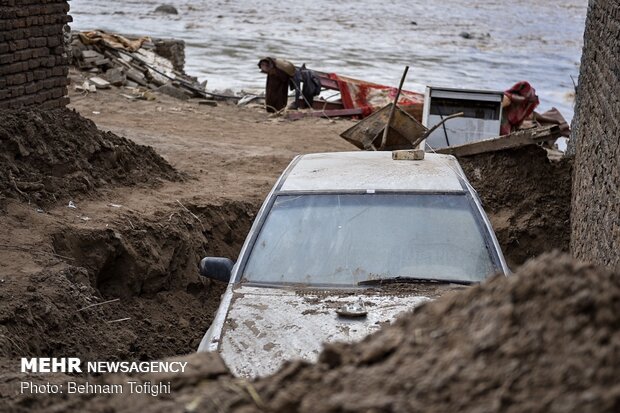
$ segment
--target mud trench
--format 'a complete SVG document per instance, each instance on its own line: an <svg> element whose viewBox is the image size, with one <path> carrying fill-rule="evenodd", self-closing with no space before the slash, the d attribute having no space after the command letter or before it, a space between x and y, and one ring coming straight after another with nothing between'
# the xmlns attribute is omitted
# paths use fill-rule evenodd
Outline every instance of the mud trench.
<svg viewBox="0 0 620 413"><path fill-rule="evenodd" d="M221 205L199 206L185 203L186 209L163 210L144 218L134 213L125 214L107 228L93 229L80 229L69 227L52 235L51 240L54 250L67 264L60 269L49 269L32 276L23 295L16 298L14 305L0 314L0 337L4 358L21 355L55 357L78 356L85 360L149 360L194 352L212 320L225 285L203 279L198 275L197 265L203 256L212 255L236 258L259 205L240 202L229 202Z"/></svg>
<svg viewBox="0 0 620 413"><path fill-rule="evenodd" d="M203 279L198 275L197 265L204 255L236 258L259 206L258 201L248 202L199 203L190 199L181 204L169 203L147 215L125 210L99 226L88 226L61 221L49 235L47 248L54 251L56 260L36 263L45 270L12 277L0 291L0 357L31 356L63 357L78 356L86 360L150 360L194 352L212 320L225 285ZM509 153L501 153L461 162L465 171L479 192L507 259L514 269L528 259L546 251L567 249L569 236L570 163L548 163L544 151L536 147ZM533 165L538 167L532 172L527 171Z"/></svg>

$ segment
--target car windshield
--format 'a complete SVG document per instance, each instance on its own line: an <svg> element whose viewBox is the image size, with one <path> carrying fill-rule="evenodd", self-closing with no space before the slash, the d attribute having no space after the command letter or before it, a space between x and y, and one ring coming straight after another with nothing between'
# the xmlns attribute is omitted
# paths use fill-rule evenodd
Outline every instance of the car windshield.
<svg viewBox="0 0 620 413"><path fill-rule="evenodd" d="M259 283L348 286L375 279L401 277L478 282L497 271L497 267L486 243L481 224L476 218L469 198L464 194L406 194L322 194L282 195L277 197L255 241L242 275L244 281Z"/></svg>

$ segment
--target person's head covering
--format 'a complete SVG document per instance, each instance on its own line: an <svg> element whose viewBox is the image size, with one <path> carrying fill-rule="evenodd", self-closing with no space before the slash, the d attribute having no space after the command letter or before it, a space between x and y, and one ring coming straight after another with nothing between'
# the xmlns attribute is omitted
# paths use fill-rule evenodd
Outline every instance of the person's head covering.
<svg viewBox="0 0 620 413"><path fill-rule="evenodd" d="M266 62L271 67L275 67L283 71L291 77L295 75L296 68L292 63L286 60L269 57L265 57L260 59L258 63L258 67L260 68L262 63Z"/></svg>

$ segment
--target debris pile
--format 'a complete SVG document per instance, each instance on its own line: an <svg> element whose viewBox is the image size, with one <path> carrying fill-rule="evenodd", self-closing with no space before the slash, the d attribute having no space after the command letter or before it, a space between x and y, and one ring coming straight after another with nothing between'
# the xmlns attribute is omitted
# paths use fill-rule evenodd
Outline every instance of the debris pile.
<svg viewBox="0 0 620 413"><path fill-rule="evenodd" d="M62 201L67 203L69 197L90 192L94 189L108 184L131 185L141 182L155 184L162 179L175 180L181 177L172 167L151 148L143 146L109 132L100 131L93 122L68 109L59 109L48 111L32 109L28 110L1 110L0 115L0 168L3 172L0 176L0 202L7 197L22 199L41 206Z"/></svg>
<svg viewBox="0 0 620 413"><path fill-rule="evenodd" d="M124 96L130 99L154 99L153 91L158 91L176 98L185 100L194 97L205 97L209 95L205 90L206 82L199 83L197 79L184 73L184 42L177 40L152 39L148 37L130 38L101 31L84 32L72 33L71 46L72 65L88 75L88 79L82 84L74 85L77 90L95 93L97 89L107 89L113 86L121 88L125 91Z"/></svg>

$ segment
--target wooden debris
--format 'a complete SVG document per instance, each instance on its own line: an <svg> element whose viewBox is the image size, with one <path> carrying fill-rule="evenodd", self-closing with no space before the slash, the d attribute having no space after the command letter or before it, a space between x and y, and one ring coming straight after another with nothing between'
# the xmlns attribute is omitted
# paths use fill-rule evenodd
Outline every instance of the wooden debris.
<svg viewBox="0 0 620 413"><path fill-rule="evenodd" d="M127 70L126 75L127 79L129 79L142 86L147 86L147 82L145 77L142 72L139 71L131 67Z"/></svg>
<svg viewBox="0 0 620 413"><path fill-rule="evenodd" d="M158 87L157 90L159 92L178 99L183 100L188 100L190 97L183 89L177 86L174 83L170 82Z"/></svg>
<svg viewBox="0 0 620 413"><path fill-rule="evenodd" d="M522 147L556 139L561 136L561 128L557 125L540 127L517 131L510 134L498 137L474 142L462 145L438 149L436 153L448 154L456 156L469 156L478 154Z"/></svg>
<svg viewBox="0 0 620 413"><path fill-rule="evenodd" d="M126 318L122 318L113 320L106 321L107 324L117 323L120 322L131 320L131 317L124 317Z"/></svg>
<svg viewBox="0 0 620 413"><path fill-rule="evenodd" d="M360 149L365 150L376 150L380 148L382 144L382 140L394 103L390 103L345 131L340 136ZM398 105L394 111L393 118L389 125L387 139L383 146L385 150L411 149L415 147L423 138L427 129Z"/></svg>
<svg viewBox="0 0 620 413"><path fill-rule="evenodd" d="M104 57L103 55L93 50L85 50L81 52L81 55L83 60L90 59L99 59Z"/></svg>
<svg viewBox="0 0 620 413"><path fill-rule="evenodd" d="M312 109L317 110L336 110L340 109L341 110L345 108L341 100L332 101L328 101L318 97L313 100L312 105ZM297 108L305 108L306 104L303 99L298 99L295 103Z"/></svg>
<svg viewBox="0 0 620 413"><path fill-rule="evenodd" d="M97 90L95 85L88 82L89 81L85 81L81 84L77 85L75 85L75 90L85 92L95 93Z"/></svg>
<svg viewBox="0 0 620 413"><path fill-rule="evenodd" d="M387 144L388 136L392 127L392 122L393 122L396 110L399 107L398 102L399 97L401 93L404 82L410 66L406 66L404 71L395 97L389 112L388 118L385 127L383 128L382 135L381 143L378 150L383 150Z"/></svg>
<svg viewBox="0 0 620 413"><path fill-rule="evenodd" d="M357 109L338 109L334 110L314 111L309 111L291 112L287 113L286 118L290 120L296 120L308 117L342 117L357 116L362 115L363 111L364 110L356 108Z"/></svg>
<svg viewBox="0 0 620 413"><path fill-rule="evenodd" d="M126 87L125 89L131 94L120 94L123 96L131 100L137 99L140 100L145 100L152 101L156 100L156 95L151 92L147 89L143 87L139 87L135 88Z"/></svg>
<svg viewBox="0 0 620 413"><path fill-rule="evenodd" d="M81 70L91 73L102 74L88 80L93 84L99 89L106 89L112 86L120 87L127 86L140 86L154 91L163 86L162 92L179 99L185 99L189 97L212 98L212 95L206 92L197 79L177 70L171 61L167 58L157 54L155 46L151 41L142 37L135 48L126 48L122 42L117 45L102 41L89 41L87 36L82 36L78 33L73 33L71 43L73 64ZM143 90L139 94L131 92L131 98L154 100L154 95ZM82 90L92 91L89 87L78 86Z"/></svg>
<svg viewBox="0 0 620 413"><path fill-rule="evenodd" d="M122 68L113 68L105 72L106 80L111 84L118 87L126 84L127 79L125 74Z"/></svg>

